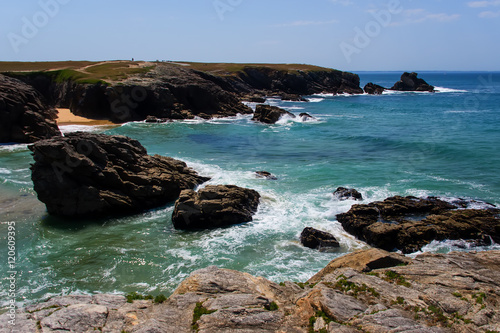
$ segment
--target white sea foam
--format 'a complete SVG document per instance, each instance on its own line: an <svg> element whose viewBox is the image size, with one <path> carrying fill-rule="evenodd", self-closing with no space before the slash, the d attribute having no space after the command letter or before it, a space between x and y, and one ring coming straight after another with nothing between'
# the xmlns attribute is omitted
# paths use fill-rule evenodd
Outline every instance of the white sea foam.
<svg viewBox="0 0 500 333"><path fill-rule="evenodd" d="M28 144L0 144L0 152L14 152L27 151L28 149Z"/></svg>
<svg viewBox="0 0 500 333"><path fill-rule="evenodd" d="M8 169L2 168L0 168L0 174L12 174L12 171Z"/></svg>
<svg viewBox="0 0 500 333"><path fill-rule="evenodd" d="M435 91L439 93L466 93L469 91L465 90L455 89L451 88L439 87L435 87Z"/></svg>
<svg viewBox="0 0 500 333"><path fill-rule="evenodd" d="M310 103L317 103L321 102L325 100L325 98L310 98L308 99Z"/></svg>
<svg viewBox="0 0 500 333"><path fill-rule="evenodd" d="M68 133L75 132L101 132L108 126L103 126L95 125L97 126L81 125L64 125L59 127L60 130L63 135Z"/></svg>
<svg viewBox="0 0 500 333"><path fill-rule="evenodd" d="M446 240L442 241L433 241L429 244L425 246L419 251L408 255L408 256L413 258L421 254L426 252L435 253L447 253L455 251L458 252L483 251L500 250L500 244L493 243L488 246L474 246L469 242L462 240Z"/></svg>

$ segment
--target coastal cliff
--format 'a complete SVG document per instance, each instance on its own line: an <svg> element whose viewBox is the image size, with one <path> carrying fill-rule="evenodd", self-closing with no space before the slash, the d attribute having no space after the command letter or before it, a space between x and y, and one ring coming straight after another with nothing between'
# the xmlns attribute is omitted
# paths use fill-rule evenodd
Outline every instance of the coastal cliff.
<svg viewBox="0 0 500 333"><path fill-rule="evenodd" d="M118 123L130 121L144 120L149 116L170 119L180 119L225 117L252 113L251 109L241 102L251 96L285 96L285 98L298 98L302 95L321 93L339 94L343 93L358 94L364 93L359 86L359 77L355 74L320 67L304 65L226 64L180 63L163 62L149 63L116 62L105 62L79 67L71 63L72 68L36 71L17 71L13 64L11 70L5 71L9 66L0 66L1 71L30 85L42 94L52 106L71 109L74 114L99 119L108 119Z"/></svg>
<svg viewBox="0 0 500 333"><path fill-rule="evenodd" d="M498 279L500 272L500 251L419 255L414 259L376 249L356 252L334 260L306 283L283 282L277 283L242 272L218 268L213 266L196 271L183 281L169 298L159 296L149 300L137 294L122 295L64 296L52 298L43 303L29 306L14 313L15 326L9 326L10 311L0 316L0 332L88 332L92 331L111 332L340 332L348 333L379 332L498 332L500 328L500 283Z"/></svg>

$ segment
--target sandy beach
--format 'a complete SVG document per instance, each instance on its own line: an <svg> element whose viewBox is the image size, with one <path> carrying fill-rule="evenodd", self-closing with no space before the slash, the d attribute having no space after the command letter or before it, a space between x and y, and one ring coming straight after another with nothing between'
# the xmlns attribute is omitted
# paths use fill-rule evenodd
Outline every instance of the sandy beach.
<svg viewBox="0 0 500 333"><path fill-rule="evenodd" d="M58 114L58 118L56 119L58 126L69 125L87 125L91 126L100 125L117 125L112 122L108 120L101 120L88 118L75 115L68 109L61 108L57 108Z"/></svg>

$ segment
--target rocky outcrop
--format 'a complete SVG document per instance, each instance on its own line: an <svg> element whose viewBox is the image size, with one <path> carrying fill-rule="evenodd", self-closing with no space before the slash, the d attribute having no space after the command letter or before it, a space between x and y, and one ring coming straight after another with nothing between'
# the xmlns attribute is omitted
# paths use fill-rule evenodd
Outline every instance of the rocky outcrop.
<svg viewBox="0 0 500 333"><path fill-rule="evenodd" d="M255 173L258 178L264 178L270 180L277 180L278 178L274 175L271 173L267 171L258 171Z"/></svg>
<svg viewBox="0 0 500 333"><path fill-rule="evenodd" d="M374 332L420 332L424 333L495 332L500 330L500 281L500 251L472 253L422 254L413 259L379 250L373 249L356 252L332 261L329 265L331 269L305 283L283 282L279 284L241 272L210 267L193 272L166 301L159 303L142 300L127 303L124 296L107 295L55 297L44 303L29 306L16 314L16 330L26 332L97 331L108 332L286 332L346 332L351 333ZM0 316L0 331L10 332L8 312Z"/></svg>
<svg viewBox="0 0 500 333"><path fill-rule="evenodd" d="M381 86L370 82L371 83L366 84L363 90L364 90L365 93L373 95L380 95L387 89Z"/></svg>
<svg viewBox="0 0 500 333"><path fill-rule="evenodd" d="M304 122L313 120L317 119L316 118L307 113L301 113L300 112L299 117L303 123Z"/></svg>
<svg viewBox="0 0 500 333"><path fill-rule="evenodd" d="M23 73L22 75L11 73L9 75L19 78L39 91L51 105L72 109L73 114L98 119L108 119L118 123L145 120L147 116L154 116L158 118L179 119L226 117L242 114L249 114L253 111L240 101L249 100L259 103L266 99L261 96L282 96L288 98L303 100L300 96L318 93L363 93L359 86L359 77L355 74L318 67L314 70L294 70L291 64L289 70L281 70L263 66L247 66L238 71L225 74L191 69L189 65L184 66L168 63L156 63L150 71L146 73L132 75L120 81L109 83L101 81L94 83L77 82L66 77L62 71Z"/></svg>
<svg viewBox="0 0 500 333"><path fill-rule="evenodd" d="M0 75L0 143L31 143L39 140L61 135L55 120L58 116L56 110L47 106L41 95L32 87L18 80Z"/></svg>
<svg viewBox="0 0 500 333"><path fill-rule="evenodd" d="M252 120L268 124L274 124L278 121L284 116L287 116L291 118L295 118L295 115L285 110L275 106L261 104L257 106Z"/></svg>
<svg viewBox="0 0 500 333"><path fill-rule="evenodd" d="M496 243L500 242L500 220L499 216L500 210L493 208L480 210L470 209L463 209L457 210L457 206L432 197L424 199L413 197L393 197L380 202L376 202L364 205L354 205L349 212L337 215L337 220L341 223L345 230L360 239L375 247L390 251L398 249L406 253L416 252L434 240L455 240L459 239L468 240L474 240L481 245L491 243L490 236Z"/></svg>
<svg viewBox="0 0 500 333"><path fill-rule="evenodd" d="M434 92L434 87L430 85L423 79L417 77L418 74L414 72L410 73L405 72L401 77L401 80L395 83L393 87L389 90L404 91L413 91L430 92Z"/></svg>
<svg viewBox="0 0 500 333"><path fill-rule="evenodd" d="M304 102L308 102L308 100L301 96L297 94L289 94L283 93L285 94L281 94L280 97L282 101L289 101Z"/></svg>
<svg viewBox="0 0 500 333"><path fill-rule="evenodd" d="M249 222L253 220L253 216L257 210L260 199L259 193L253 190L239 187L232 185L209 185L196 192L192 190L186 190L182 191L179 198L176 203L172 218L173 223L175 228L184 230L193 229L207 229L224 227Z"/></svg>
<svg viewBox="0 0 500 333"><path fill-rule="evenodd" d="M46 204L49 214L72 217L120 215L133 213L160 206L177 199L182 190L193 188L209 179L200 176L183 162L167 157L157 155L149 156L146 150L138 141L122 136L113 136L85 133L72 133L65 136L37 142L29 147L33 153L35 162L32 166L32 178L39 200Z"/></svg>
<svg viewBox="0 0 500 333"><path fill-rule="evenodd" d="M332 248L336 248L340 247L340 245L336 238L332 234L322 231L310 227L306 227L302 232L300 236L300 241L303 246L313 249L317 249L321 251L326 251Z"/></svg>
<svg viewBox="0 0 500 333"><path fill-rule="evenodd" d="M345 200L363 200L362 194L360 193L355 189L346 188L342 187L340 187L335 190L333 194L335 198L342 201Z"/></svg>

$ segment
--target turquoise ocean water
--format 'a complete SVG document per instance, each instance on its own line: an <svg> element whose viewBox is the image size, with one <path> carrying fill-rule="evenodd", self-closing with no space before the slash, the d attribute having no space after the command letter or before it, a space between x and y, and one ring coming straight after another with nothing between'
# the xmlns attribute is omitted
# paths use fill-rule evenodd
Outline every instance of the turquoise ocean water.
<svg viewBox="0 0 500 333"><path fill-rule="evenodd" d="M0 256L1 278L0 299L5 306L8 296L8 270L7 230L9 222L15 222L17 259L15 266L17 302L28 303L43 300L52 295L95 292L116 293L137 292L168 295L194 270L213 265L243 271L277 281L305 281L336 257L367 246L343 231L335 216L349 209L353 201L338 202L331 194L339 186L354 187L362 193L367 203L395 195L437 196L476 199L500 205L500 73L453 73L423 72L419 75L438 88L437 93L387 93L381 96L341 96L321 95L309 96L310 102L285 102L270 98L267 103L282 107L296 114L307 112L317 120L302 122L298 119L283 119L275 125L254 124L249 116L207 121L197 120L160 124L129 123L117 128L68 126L62 131L83 130L125 135L139 140L151 153L182 159L203 175L213 177L209 184L232 184L252 188L262 193L262 202L253 222L230 228L199 232L175 231L171 222L173 204L130 217L80 223L48 216L32 189L29 166L33 161L26 145L0 145ZM341 248L335 252L322 253L302 247L298 241L301 230L309 226L331 232L340 240ZM360 73L362 85L369 82L390 86L399 79L400 73ZM425 250L443 252L457 249L448 242L430 244ZM277 182L256 178L253 171L266 170L278 176Z"/></svg>

